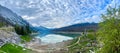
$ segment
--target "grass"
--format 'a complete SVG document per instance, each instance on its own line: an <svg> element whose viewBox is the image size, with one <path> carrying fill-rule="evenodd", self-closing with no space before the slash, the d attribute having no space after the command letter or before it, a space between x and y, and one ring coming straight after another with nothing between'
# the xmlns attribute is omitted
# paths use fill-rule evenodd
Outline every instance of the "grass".
<svg viewBox="0 0 120 53"><path fill-rule="evenodd" d="M30 42L32 38L30 35L23 35L21 36L22 42L22 43L26 42Z"/></svg>
<svg viewBox="0 0 120 53"><path fill-rule="evenodd" d="M30 53L32 51L30 50L17 45L11 43L7 43L0 48L0 53Z"/></svg>

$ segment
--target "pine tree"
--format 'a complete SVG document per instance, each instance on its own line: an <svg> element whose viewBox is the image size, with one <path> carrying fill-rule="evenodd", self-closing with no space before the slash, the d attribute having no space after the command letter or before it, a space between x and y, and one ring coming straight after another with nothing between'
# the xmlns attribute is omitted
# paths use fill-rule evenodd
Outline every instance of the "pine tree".
<svg viewBox="0 0 120 53"><path fill-rule="evenodd" d="M21 35L21 30L20 32L21 28L17 23L14 28L15 28L15 32L20 35Z"/></svg>
<svg viewBox="0 0 120 53"><path fill-rule="evenodd" d="M27 33L31 33L30 26L31 25L27 25L26 27Z"/></svg>
<svg viewBox="0 0 120 53"><path fill-rule="evenodd" d="M30 27L28 26L19 26L17 23L15 26L15 30L17 34L22 35L27 35L31 33Z"/></svg>

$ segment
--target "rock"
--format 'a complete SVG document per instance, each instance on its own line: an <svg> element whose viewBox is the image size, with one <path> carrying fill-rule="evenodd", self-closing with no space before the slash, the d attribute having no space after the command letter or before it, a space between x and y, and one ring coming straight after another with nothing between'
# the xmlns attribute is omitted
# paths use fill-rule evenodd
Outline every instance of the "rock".
<svg viewBox="0 0 120 53"><path fill-rule="evenodd" d="M1 39L4 43L8 43L6 42L10 43L19 44L21 41L20 36L18 35L14 32L9 31L5 30L0 30L0 41Z"/></svg>
<svg viewBox="0 0 120 53"><path fill-rule="evenodd" d="M5 42L4 41L0 39L0 47L3 46Z"/></svg>

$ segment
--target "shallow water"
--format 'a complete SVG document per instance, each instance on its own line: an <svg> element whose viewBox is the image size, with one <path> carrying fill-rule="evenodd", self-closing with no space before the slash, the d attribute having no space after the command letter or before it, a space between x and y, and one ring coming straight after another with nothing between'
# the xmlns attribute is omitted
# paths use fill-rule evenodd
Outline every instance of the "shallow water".
<svg viewBox="0 0 120 53"><path fill-rule="evenodd" d="M47 43L55 43L65 41L70 40L80 35L81 34L65 34L61 33L63 34L38 34L36 37L41 39L42 42Z"/></svg>

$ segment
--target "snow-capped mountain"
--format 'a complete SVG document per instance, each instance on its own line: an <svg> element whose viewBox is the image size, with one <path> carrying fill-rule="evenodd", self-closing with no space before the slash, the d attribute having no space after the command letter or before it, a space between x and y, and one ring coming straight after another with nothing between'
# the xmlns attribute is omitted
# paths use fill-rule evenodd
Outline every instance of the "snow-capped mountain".
<svg viewBox="0 0 120 53"><path fill-rule="evenodd" d="M13 25L17 24L23 26L24 25L28 25L29 23L22 18L22 17L17 15L17 14L13 12L9 9L0 5L0 19L3 19L5 23L6 22L7 22L11 25Z"/></svg>

